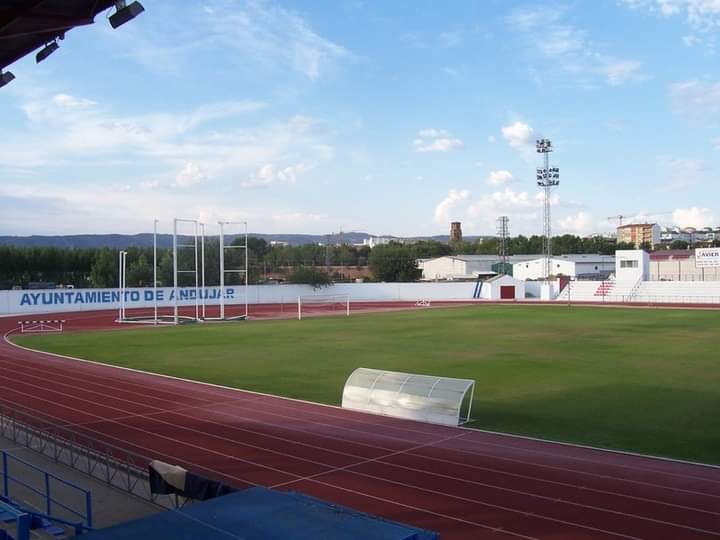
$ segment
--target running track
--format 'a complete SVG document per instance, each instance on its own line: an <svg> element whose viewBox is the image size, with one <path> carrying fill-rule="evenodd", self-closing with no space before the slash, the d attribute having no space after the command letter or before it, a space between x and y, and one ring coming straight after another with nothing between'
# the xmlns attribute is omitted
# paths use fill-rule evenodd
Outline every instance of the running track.
<svg viewBox="0 0 720 540"><path fill-rule="evenodd" d="M151 457L181 465L193 471L241 487L259 484L280 489L292 489L394 520L440 531L442 540L469 539L636 539L669 540L720 539L720 469L608 452L477 431L443 427L368 415L314 404L183 381L22 350L2 341L0 345L0 400L71 427L76 431ZM111 328L114 313L95 313L53 315L67 320L67 329ZM0 319L2 334L16 326L17 318Z"/></svg>

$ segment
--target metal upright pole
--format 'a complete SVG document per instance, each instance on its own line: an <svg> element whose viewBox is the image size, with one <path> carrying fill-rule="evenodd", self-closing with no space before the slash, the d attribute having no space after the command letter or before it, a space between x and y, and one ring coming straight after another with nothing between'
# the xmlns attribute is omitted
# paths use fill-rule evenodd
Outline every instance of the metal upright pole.
<svg viewBox="0 0 720 540"><path fill-rule="evenodd" d="M158 325L158 310L157 287L157 263L158 265L157 256L157 230L158 220L156 219L154 220L153 243L153 288L154 310L154 324Z"/></svg>
<svg viewBox="0 0 720 540"><path fill-rule="evenodd" d="M244 292L245 300L245 318L248 319L248 289L249 271L248 240L248 231L247 222L245 222L245 288Z"/></svg>
<svg viewBox="0 0 720 540"><path fill-rule="evenodd" d="M225 317L225 281L224 258L224 226L222 221L218 221L219 229L219 256L220 272L219 276L220 282L220 318L222 321Z"/></svg>
<svg viewBox="0 0 720 540"><path fill-rule="evenodd" d="M177 239L177 217L173 221L173 286L174 304L173 302L174 310L174 323L178 324L178 274Z"/></svg>
<svg viewBox="0 0 720 540"><path fill-rule="evenodd" d="M123 271L122 256L123 252L121 249L118 253L118 290L119 294L118 315L118 321L122 321L123 317L122 309L123 295L123 289L122 285L123 281L122 279Z"/></svg>
<svg viewBox="0 0 720 540"><path fill-rule="evenodd" d="M123 254L123 319L127 318L126 317L127 292L127 251L124 251Z"/></svg>
<svg viewBox="0 0 720 540"><path fill-rule="evenodd" d="M196 220L194 223L194 256L195 290L195 319L197 322L200 318L199 279L198 273L199 269L198 260L198 223Z"/></svg>
<svg viewBox="0 0 720 540"><path fill-rule="evenodd" d="M201 238L201 282L202 296L201 300L202 310L202 318L205 319L206 317L206 294L205 271L205 224L200 222Z"/></svg>

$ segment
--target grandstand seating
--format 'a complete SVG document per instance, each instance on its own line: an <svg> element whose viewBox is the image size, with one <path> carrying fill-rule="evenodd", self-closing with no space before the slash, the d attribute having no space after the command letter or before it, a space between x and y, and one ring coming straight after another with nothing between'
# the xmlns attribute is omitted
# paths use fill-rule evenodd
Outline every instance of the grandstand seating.
<svg viewBox="0 0 720 540"><path fill-rule="evenodd" d="M563 302L624 302L657 303L720 303L720 281L645 281L641 282L625 281L581 281L572 281L555 300Z"/></svg>
<svg viewBox="0 0 720 540"><path fill-rule="evenodd" d="M580 280L570 282L563 290L556 299L557 301L592 302L619 302L626 301L631 296L636 285L635 281L616 281L612 280L604 281L591 281Z"/></svg>
<svg viewBox="0 0 720 540"><path fill-rule="evenodd" d="M669 303L720 303L720 281L646 281L641 283L633 297L631 301L638 302Z"/></svg>

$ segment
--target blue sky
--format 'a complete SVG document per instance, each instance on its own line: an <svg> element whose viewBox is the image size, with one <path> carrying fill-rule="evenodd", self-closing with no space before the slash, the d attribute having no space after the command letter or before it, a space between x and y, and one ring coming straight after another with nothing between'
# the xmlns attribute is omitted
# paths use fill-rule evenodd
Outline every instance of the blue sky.
<svg viewBox="0 0 720 540"><path fill-rule="evenodd" d="M716 0L607 0L596 2L431 1L383 2L359 1L314 2L142 0L147 11L118 30L112 30L101 13L93 26L71 30L57 52L37 66L31 56L10 66L17 79L0 90L0 110L4 136L0 151L0 234L132 233L150 231L155 217L169 233L171 217L249 221L251 231L297 233L361 230L375 234L418 235L447 233L450 220L461 220L465 234L493 234L498 215L509 215L511 234L542 232L542 200L535 185L535 138L551 137L557 150L551 157L561 172L561 185L553 195L553 231L586 234L612 230L608 215L647 215L665 225L714 226L720 217L720 43L720 2Z"/></svg>

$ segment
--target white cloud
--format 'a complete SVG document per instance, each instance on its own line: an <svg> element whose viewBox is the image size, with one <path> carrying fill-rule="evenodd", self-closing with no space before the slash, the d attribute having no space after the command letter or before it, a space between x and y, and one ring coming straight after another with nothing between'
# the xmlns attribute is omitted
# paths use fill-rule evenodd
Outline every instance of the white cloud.
<svg viewBox="0 0 720 540"><path fill-rule="evenodd" d="M716 225L715 215L707 208L690 207L692 208L679 208L675 210L672 215L674 224L680 227L689 227L702 228Z"/></svg>
<svg viewBox="0 0 720 540"><path fill-rule="evenodd" d="M451 189L447 196L436 206L434 214L434 221L439 224L447 224L450 220L451 222L450 213L458 203L467 199L470 194L468 190L459 190Z"/></svg>
<svg viewBox="0 0 720 540"><path fill-rule="evenodd" d="M264 0L207 0L201 9L196 2L171 2L154 6L155 17L146 19L142 25L129 26L121 32L112 32L108 34L117 44L116 48L147 67L165 74L176 74L193 69L194 65L205 60L209 53L221 55L227 68L258 72L258 69L292 75L298 74L310 80L316 80L340 62L353 56L345 47L322 36L314 30L308 21L294 11ZM191 18L192 24L185 23Z"/></svg>
<svg viewBox="0 0 720 540"><path fill-rule="evenodd" d="M491 185L499 185L510 182L514 180L513 174L506 170L499 170L495 171L491 171L488 176L487 183Z"/></svg>
<svg viewBox="0 0 720 540"><path fill-rule="evenodd" d="M453 137L450 132L444 129L427 128L419 131L417 138L412 141L416 152L446 152L462 148L464 144L463 141L458 138Z"/></svg>
<svg viewBox="0 0 720 540"><path fill-rule="evenodd" d="M197 164L189 162L177 173L175 180L175 187L185 188L197 185L207 180L207 175Z"/></svg>
<svg viewBox="0 0 720 540"><path fill-rule="evenodd" d="M558 234L573 234L583 236L593 232L593 220L589 213L582 211L580 211L575 214L569 215L557 221L558 230Z"/></svg>
<svg viewBox="0 0 720 540"><path fill-rule="evenodd" d="M608 83L613 86L618 86L632 80L637 77L641 67L641 63L637 61L627 60L621 61L617 61L610 59L606 59L602 61L602 65L598 67L599 71L605 75Z"/></svg>
<svg viewBox="0 0 720 540"><path fill-rule="evenodd" d="M289 227L297 230L302 227L307 232L321 233L327 232L329 224L335 225L340 222L340 216L329 216L290 208L272 207L258 207L244 202L238 209L237 200L224 194L220 195L205 190L200 194L186 190L175 189L159 190L148 196L138 196L137 191L121 189L117 191L111 191L108 185L90 184L79 186L56 184L0 183L0 202L12 201L12 205L0 212L0 229L11 234L48 234L47 222L37 219L38 213L52 219L54 234L76 234L91 229L94 233L141 232L152 232L154 218L160 220L158 231L162 233L172 233L172 220L176 217L199 218L203 223L214 224L219 220L230 221L248 221L252 230L267 232L287 232ZM214 234L215 230L212 225L208 230L208 234Z"/></svg>
<svg viewBox="0 0 720 540"><path fill-rule="evenodd" d="M61 93L53 96L52 100L54 104L61 107L70 108L85 108L97 105L97 103L91 100L83 98L77 98L73 96L66 94Z"/></svg>
<svg viewBox="0 0 720 540"><path fill-rule="evenodd" d="M532 127L525 123L520 121L515 121L515 122L507 126L502 127L501 131L503 136L508 142L510 146L516 149L523 149L533 143L533 137L534 131Z"/></svg>
<svg viewBox="0 0 720 540"><path fill-rule="evenodd" d="M674 111L692 121L705 122L709 122L720 117L720 81L703 81L695 79L670 85L669 91L672 101Z"/></svg>
<svg viewBox="0 0 720 540"><path fill-rule="evenodd" d="M607 84L614 86L645 78L640 72L641 64L637 60L612 58L601 52L603 48L589 39L586 31L573 25L566 21L566 8L542 5L516 9L507 20L514 29L521 33L531 54L539 54L566 74L572 75L582 87L593 87L592 80L598 76L602 76ZM542 84L542 80L537 77L537 71L532 71L533 76L537 84ZM549 74L546 68L543 73Z"/></svg>
<svg viewBox="0 0 720 540"><path fill-rule="evenodd" d="M140 182L139 186L141 190L154 190L160 188L161 184L159 180L147 180Z"/></svg>
<svg viewBox="0 0 720 540"><path fill-rule="evenodd" d="M259 169L249 180L241 183L241 187L257 187L268 186L277 183L285 183L292 184L296 183L299 174L310 169L303 163L297 163L297 164L278 169L274 164L266 164Z"/></svg>
<svg viewBox="0 0 720 540"><path fill-rule="evenodd" d="M621 2L633 9L646 9L653 13L658 13L664 17L681 16L685 18L685 22L694 34L683 37L683 42L689 46L703 41L712 52L717 44L717 32L720 28L720 1L716 0L621 0Z"/></svg>
<svg viewBox="0 0 720 540"><path fill-rule="evenodd" d="M93 167L102 167L107 183L127 183L127 174L158 182L158 186L140 185L140 189L155 189L161 185L192 188L203 182L236 182L240 179L250 178L263 166L270 163L278 167L270 184L276 181L294 183L299 173L334 158L334 148L326 140L329 134L323 123L315 118L297 115L284 121L276 120L257 125L251 122L226 122L234 117L257 111L265 107L264 103L249 101L236 101L208 103L189 110L172 113L159 112L134 116L119 116L100 106L86 107L69 107L69 103L83 103L81 98L57 100L53 94L37 95L19 105L25 116L25 125L8 133L0 148L0 168L26 170L42 175L42 168L72 166L73 175L77 177ZM217 127L216 120L225 121Z"/></svg>

